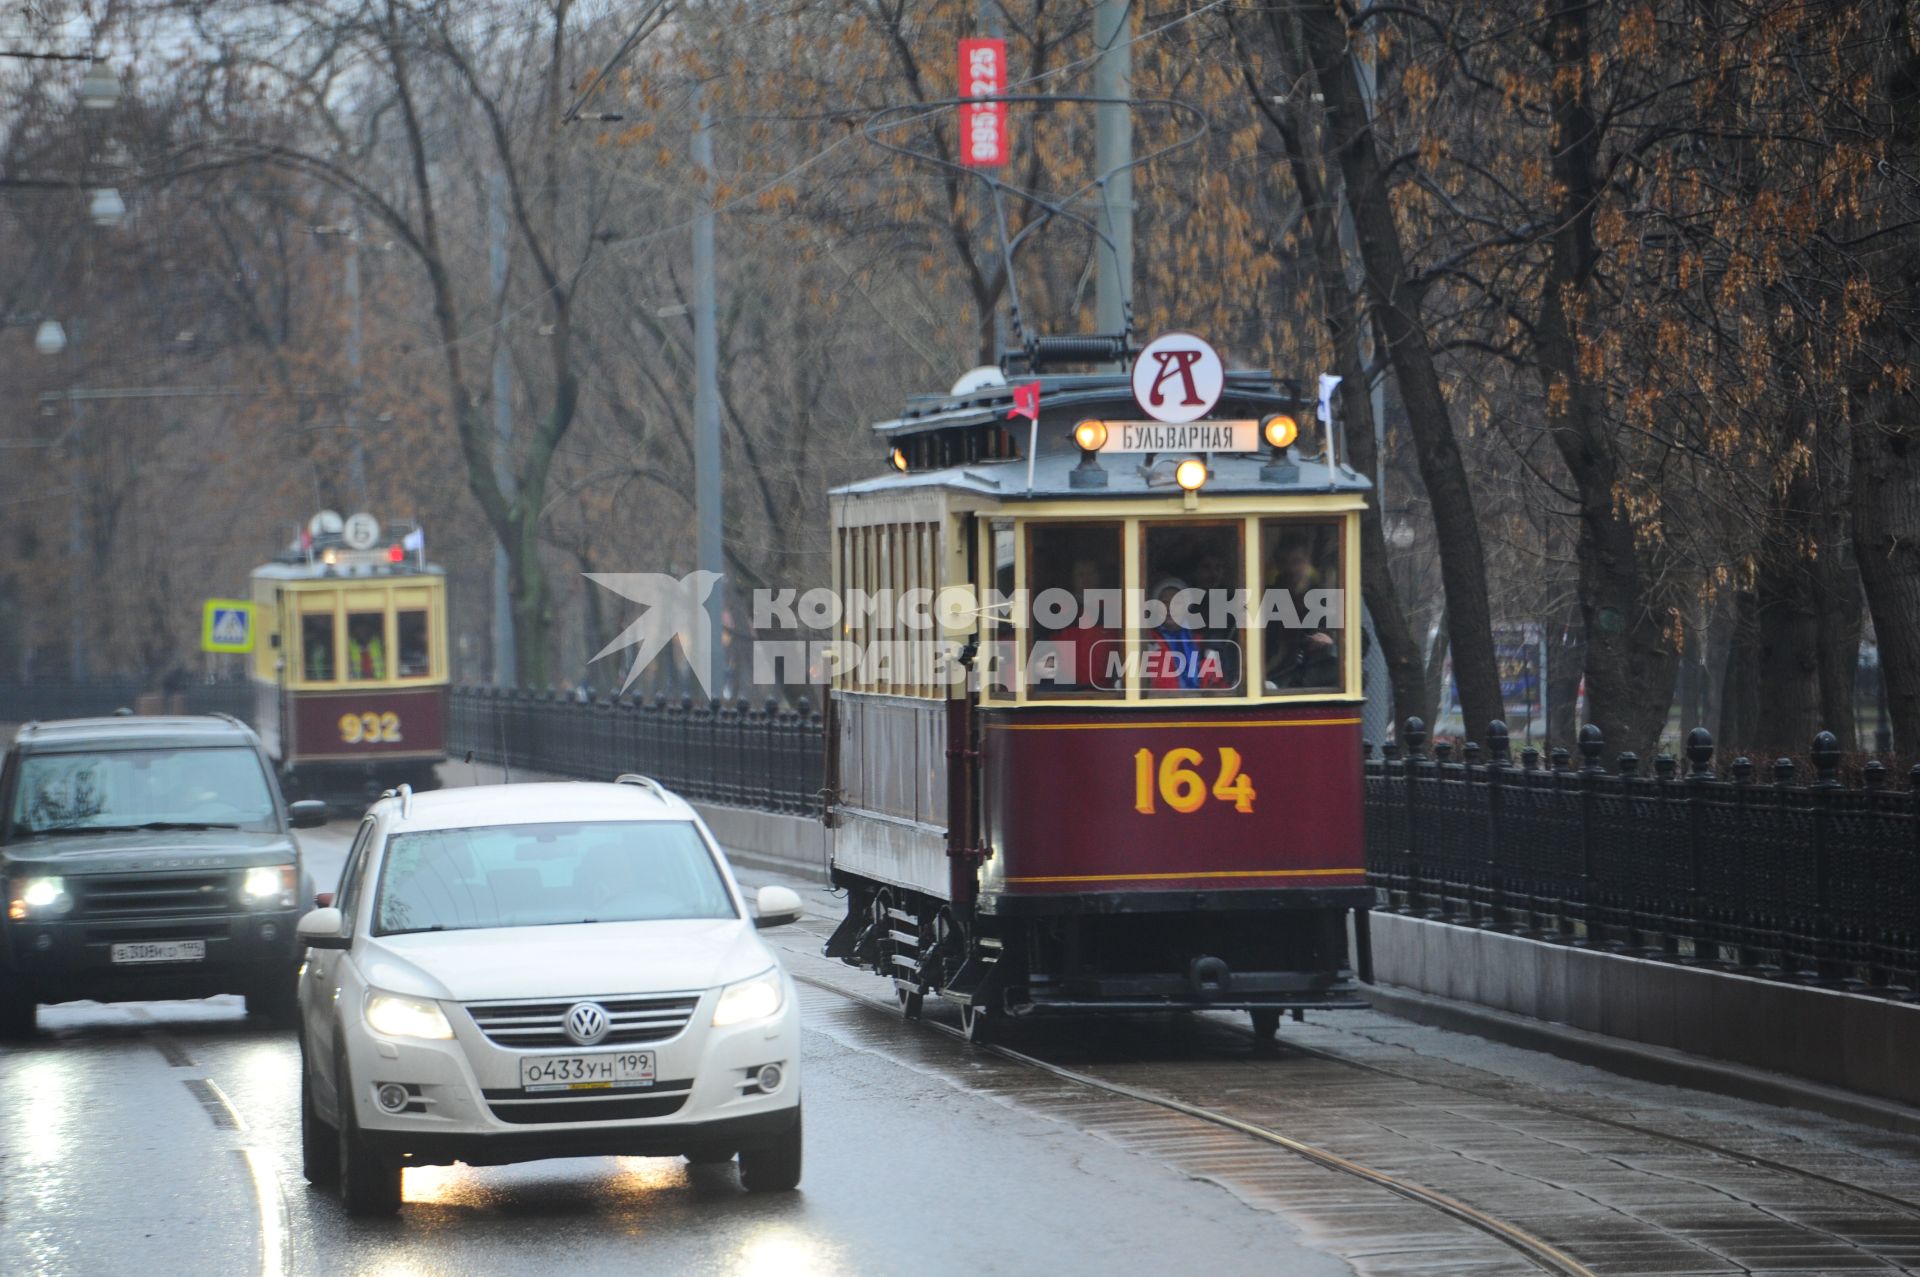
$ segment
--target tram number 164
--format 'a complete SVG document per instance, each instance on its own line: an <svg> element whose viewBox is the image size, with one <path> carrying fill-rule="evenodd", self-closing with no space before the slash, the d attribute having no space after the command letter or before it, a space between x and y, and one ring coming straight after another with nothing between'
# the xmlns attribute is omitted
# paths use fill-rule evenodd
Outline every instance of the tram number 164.
<svg viewBox="0 0 1920 1277"><path fill-rule="evenodd" d="M394 711L380 712L349 713L341 716L338 723L341 740L347 744L397 742L402 740L400 718Z"/></svg>
<svg viewBox="0 0 1920 1277"><path fill-rule="evenodd" d="M1242 760L1238 751L1230 746L1218 748L1218 771L1210 789L1196 767L1204 761L1201 750L1180 747L1166 751L1156 763L1153 751L1144 747L1135 753L1135 810L1148 816L1156 813L1156 796L1176 813L1189 814L1199 811L1210 799L1231 804L1237 813L1252 814L1256 792L1250 777L1241 770Z"/></svg>

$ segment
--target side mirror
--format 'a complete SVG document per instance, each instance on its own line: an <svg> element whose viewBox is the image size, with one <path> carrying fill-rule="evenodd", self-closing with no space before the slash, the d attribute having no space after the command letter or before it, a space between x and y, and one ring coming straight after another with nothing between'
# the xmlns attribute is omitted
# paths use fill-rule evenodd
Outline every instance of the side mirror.
<svg viewBox="0 0 1920 1277"><path fill-rule="evenodd" d="M327 823L328 815L327 803L323 800L315 799L307 799L293 802L289 807L290 822L294 828L313 828L323 826Z"/></svg>
<svg viewBox="0 0 1920 1277"><path fill-rule="evenodd" d="M791 924L800 920L805 908L800 897L792 890L782 886L770 885L758 889L754 925L758 930Z"/></svg>
<svg viewBox="0 0 1920 1277"><path fill-rule="evenodd" d="M316 909L304 915L297 925L297 939L308 947L324 949L347 949L352 938L344 932L344 917L339 909L328 906Z"/></svg>

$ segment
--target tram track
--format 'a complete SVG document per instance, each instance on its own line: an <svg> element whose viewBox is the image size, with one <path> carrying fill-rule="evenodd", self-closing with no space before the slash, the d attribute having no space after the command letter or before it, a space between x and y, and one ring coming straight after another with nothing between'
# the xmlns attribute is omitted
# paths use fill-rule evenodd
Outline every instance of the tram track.
<svg viewBox="0 0 1920 1277"><path fill-rule="evenodd" d="M973 1044L976 1050L1082 1088L1182 1115L1238 1134L1286 1152L1329 1171L1357 1179L1435 1211L1491 1237L1543 1272L1565 1277L1597 1277L1596 1273L1562 1250L1530 1232L1431 1187L1365 1165L1256 1122L1249 1121L1219 1110L1091 1075L997 1044ZM865 1006L893 1018L899 1017L898 1005L880 998L857 993L813 975L791 971L794 980L854 1004ZM919 1026L964 1042L964 1034L954 1026L922 1019Z"/></svg>
<svg viewBox="0 0 1920 1277"><path fill-rule="evenodd" d="M1250 1029L1223 1015L1098 1020L1062 1039L1048 1021L1024 1052L1002 1042L967 1053L1059 1085L1061 1120L1076 1122L1072 1092L1155 1109L1168 1121L1188 1118L1286 1153L1299 1171L1222 1154L1226 1188L1239 1166L1284 1186L1281 1192L1253 1191L1247 1200L1289 1216L1318 1192L1307 1177L1325 1169L1401 1198L1411 1213L1400 1225L1412 1232L1423 1213L1465 1225L1457 1235L1481 1237L1485 1257L1511 1255L1514 1270L1632 1275L1652 1271L1742 1274L1766 1271L1920 1270L1920 1161L1898 1140L1878 1152L1732 1113L1599 1090L1562 1097L1517 1073L1415 1049L1331 1017L1317 1018L1305 1036L1351 1038L1353 1053L1416 1051L1410 1062L1357 1058L1340 1042L1309 1042L1283 1032L1272 1059L1294 1058L1317 1072L1265 1080ZM894 1000L841 986L839 963L796 978L897 1024L902 1013ZM1185 1148L1162 1134L1133 1141L1193 1174ZM1030 1087L993 1074L977 1084L1020 1100ZM1322 1200L1307 1202L1308 1228L1340 1224ZM1131 1129L1095 1106L1090 1132ZM1507 1226L1555 1253L1551 1259L1502 1235ZM1331 1242L1366 1272L1379 1256ZM950 1040L965 1034L929 1015L922 1023ZM818 944L827 934L812 917L800 930ZM1484 1216L1495 1228L1447 1209L1451 1203ZM1288 1145L1289 1140L1335 1160L1324 1163ZM803 942L791 951L821 961ZM1337 1162L1384 1175L1376 1181Z"/></svg>
<svg viewBox="0 0 1920 1277"><path fill-rule="evenodd" d="M1297 1042L1287 1042L1288 1051L1419 1086L1434 1087L1482 1101L1495 1101L1576 1121L1591 1123L1797 1178L1870 1199L1920 1220L1920 1202L1847 1180L1743 1150L1583 1110L1408 1073ZM1239 1038L1252 1039L1250 1031L1216 1021L1212 1027Z"/></svg>

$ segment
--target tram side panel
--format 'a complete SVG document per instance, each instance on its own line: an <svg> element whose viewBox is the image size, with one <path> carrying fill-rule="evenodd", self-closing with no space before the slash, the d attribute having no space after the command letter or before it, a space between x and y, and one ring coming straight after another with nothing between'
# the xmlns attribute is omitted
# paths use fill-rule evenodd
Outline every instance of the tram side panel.
<svg viewBox="0 0 1920 1277"><path fill-rule="evenodd" d="M988 830L992 855L983 889L1014 897L1107 893L1365 887L1360 720L1356 707L1249 707L1226 710L1173 709L1120 714L1040 709L982 713Z"/></svg>
<svg viewBox="0 0 1920 1277"><path fill-rule="evenodd" d="M1201 1005L1258 1007L1358 1005L1347 935L1348 916L1371 905L1363 857L1359 715L1349 706L1253 706L1215 711L1186 708L1112 715L1046 709L984 714L982 755L988 858L981 868L981 923L1017 956L1020 973L1006 973L1016 999L1059 1007Z"/></svg>
<svg viewBox="0 0 1920 1277"><path fill-rule="evenodd" d="M839 800L834 809L832 863L837 880L863 880L943 900L948 897L946 703L942 700L834 691Z"/></svg>

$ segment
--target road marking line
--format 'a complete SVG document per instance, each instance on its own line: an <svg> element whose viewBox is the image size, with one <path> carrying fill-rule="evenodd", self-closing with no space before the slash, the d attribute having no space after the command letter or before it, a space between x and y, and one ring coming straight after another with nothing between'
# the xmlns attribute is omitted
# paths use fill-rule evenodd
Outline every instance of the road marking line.
<svg viewBox="0 0 1920 1277"><path fill-rule="evenodd" d="M248 1167L258 1208L261 1242L261 1277L286 1277L290 1270L289 1222L279 1180L264 1152L251 1145L239 1150Z"/></svg>
<svg viewBox="0 0 1920 1277"><path fill-rule="evenodd" d="M285 1277L291 1270L290 1220L279 1178L264 1150L249 1144L236 1150L245 1162L254 1193L260 1230L262 1277ZM212 1096L226 1112L234 1129L243 1133L251 1130L237 1107L219 1085L209 1078L202 1080L206 1093Z"/></svg>

